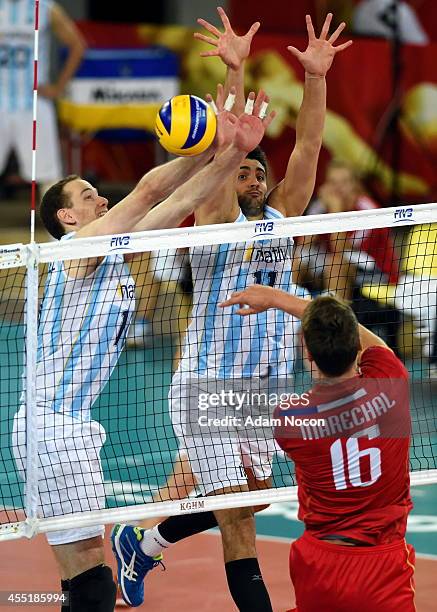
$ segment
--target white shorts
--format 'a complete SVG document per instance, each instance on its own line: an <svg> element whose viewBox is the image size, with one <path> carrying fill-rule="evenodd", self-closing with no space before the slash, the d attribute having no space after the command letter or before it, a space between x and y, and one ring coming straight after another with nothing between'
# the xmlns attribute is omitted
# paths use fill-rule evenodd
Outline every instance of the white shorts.
<svg viewBox="0 0 437 612"><path fill-rule="evenodd" d="M40 97L38 102L37 135L36 176L37 183L55 182L62 177L61 155L55 108L53 102ZM29 182L32 177L32 111L11 112L1 111L0 116L0 173L4 170L9 153L14 149L18 159L21 176Z"/></svg>
<svg viewBox="0 0 437 612"><path fill-rule="evenodd" d="M38 451L39 455L39 488L40 500L39 517L58 517L69 514L105 508L105 497L100 452L106 438L105 430L98 422L92 421L85 423L78 422L70 417L54 412L50 417L46 416L39 429ZM26 465L26 424L25 411L23 406L14 417L12 436L12 449L19 473L24 481ZM98 536L104 536L104 525L77 528L47 533L47 539L50 545L66 544Z"/></svg>
<svg viewBox="0 0 437 612"><path fill-rule="evenodd" d="M272 471L272 464L274 456L280 450L274 439L254 439L230 438L226 432L221 435L215 434L214 437L197 435L194 437L187 434L185 425L187 416L186 376L177 371L173 378L169 393L169 403L171 419L175 433L179 440L180 450L188 457L192 471L197 481L199 490L202 495L206 495L214 491L229 487L247 485L246 469L251 471L256 479L262 481L270 478Z"/></svg>
<svg viewBox="0 0 437 612"><path fill-rule="evenodd" d="M246 485L248 481L246 470L251 470L256 480L263 481L269 479L272 473L272 461L277 450L275 440L238 440L215 436L214 438L198 437L192 438L187 436L185 440L187 453L192 471L196 478L201 495L206 495L225 488Z"/></svg>

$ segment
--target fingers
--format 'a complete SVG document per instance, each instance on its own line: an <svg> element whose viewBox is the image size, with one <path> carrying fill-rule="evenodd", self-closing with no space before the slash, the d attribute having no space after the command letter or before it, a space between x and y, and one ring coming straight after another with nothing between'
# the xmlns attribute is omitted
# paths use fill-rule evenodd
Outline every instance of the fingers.
<svg viewBox="0 0 437 612"><path fill-rule="evenodd" d="M208 36L206 36L200 33L195 32L193 35L195 39L205 42L214 46L216 46L218 45L218 41Z"/></svg>
<svg viewBox="0 0 437 612"><path fill-rule="evenodd" d="M266 116L267 115L268 101L264 100L262 103L259 113L259 118L263 120Z"/></svg>
<svg viewBox="0 0 437 612"><path fill-rule="evenodd" d="M256 116L261 117L261 111L264 117L266 114L267 106L269 102L269 98L266 94L262 89L260 89L256 98L254 106L253 113ZM265 103L267 103L264 107L263 109L264 102Z"/></svg>
<svg viewBox="0 0 437 612"><path fill-rule="evenodd" d="M344 22L343 21L333 33L328 40L329 43L332 44L336 41L339 36L346 26L346 23Z"/></svg>
<svg viewBox="0 0 437 612"><path fill-rule="evenodd" d="M309 40L312 41L316 38L314 29L310 15L306 15L306 23Z"/></svg>
<svg viewBox="0 0 437 612"><path fill-rule="evenodd" d="M243 292L235 292L227 299L218 305L222 308L227 307L239 303L239 299L242 293Z"/></svg>
<svg viewBox="0 0 437 612"><path fill-rule="evenodd" d="M228 96L224 105L224 110L227 111L231 111L234 105L236 96L236 91L235 87L231 87Z"/></svg>
<svg viewBox="0 0 437 612"><path fill-rule="evenodd" d="M219 56L219 51L217 50L212 50L210 51L205 51L200 53L200 56L203 57L212 57Z"/></svg>
<svg viewBox="0 0 437 612"><path fill-rule="evenodd" d="M259 29L261 24L259 23L261 22L255 22L244 36L245 38L249 38L251 40L256 33Z"/></svg>
<svg viewBox="0 0 437 612"><path fill-rule="evenodd" d="M212 96L208 93L205 98L208 103L211 107L213 111L216 116L218 115L218 109Z"/></svg>
<svg viewBox="0 0 437 612"><path fill-rule="evenodd" d="M302 54L298 49L292 46L288 46L287 48L296 58L300 60L300 57Z"/></svg>
<svg viewBox="0 0 437 612"><path fill-rule="evenodd" d="M257 311L254 309L250 307L243 307L235 311L235 314L240 314L238 315L245 316L255 314L257 314Z"/></svg>
<svg viewBox="0 0 437 612"><path fill-rule="evenodd" d="M231 306L238 304L240 309L235 310L234 313L243 316L245 316L253 314L257 314L257 311L251 307L248 306L244 303L239 302L237 297L235 297L236 294L229 299L219 305L219 307L223 308Z"/></svg>
<svg viewBox="0 0 437 612"><path fill-rule="evenodd" d="M250 92L248 97L244 111L245 114L252 115L255 102L255 94L254 92Z"/></svg>
<svg viewBox="0 0 437 612"><path fill-rule="evenodd" d="M271 123L276 115L275 111L272 111L267 117L267 110L270 99L261 88L256 97L254 92L250 92L247 100L245 108L244 113L248 115L253 115L260 118L263 122L266 128Z"/></svg>
<svg viewBox="0 0 437 612"><path fill-rule="evenodd" d="M210 93L206 94L205 98L212 108L216 115L223 110L227 111L231 111L234 105L236 96L236 89L233 85L230 89L226 101L224 101L224 88L222 84L218 83L217 86L216 103Z"/></svg>
<svg viewBox="0 0 437 612"><path fill-rule="evenodd" d="M224 89L222 84L218 82L217 86L216 103L219 110L219 111L223 110L224 106Z"/></svg>
<svg viewBox="0 0 437 612"><path fill-rule="evenodd" d="M333 13L328 13L325 20L320 36L320 40L326 40L329 30L333 15L331 14Z"/></svg>
<svg viewBox="0 0 437 612"><path fill-rule="evenodd" d="M276 111L271 111L268 116L263 119L263 124L265 127L266 130L272 122L276 116Z"/></svg>
<svg viewBox="0 0 437 612"><path fill-rule="evenodd" d="M201 18L199 18L198 20L197 18L197 23L203 27L211 33L218 37L221 35L221 32L213 25L207 21Z"/></svg>
<svg viewBox="0 0 437 612"><path fill-rule="evenodd" d="M349 47L353 44L353 43L352 39L341 45L339 45L336 47L334 47L335 52L343 51L344 50Z"/></svg>
<svg viewBox="0 0 437 612"><path fill-rule="evenodd" d="M232 28L229 19L227 15L222 7L217 7L217 11L220 17L222 22L225 29L226 30L232 30Z"/></svg>

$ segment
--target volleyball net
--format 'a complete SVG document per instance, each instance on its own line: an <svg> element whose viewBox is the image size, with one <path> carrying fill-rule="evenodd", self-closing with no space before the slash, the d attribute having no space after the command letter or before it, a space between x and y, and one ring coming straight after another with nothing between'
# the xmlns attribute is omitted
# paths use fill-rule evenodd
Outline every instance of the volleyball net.
<svg viewBox="0 0 437 612"><path fill-rule="evenodd" d="M303 354L299 320L272 309L256 316L242 317L219 305L233 292L255 283L273 286L303 297L333 291L350 301L359 321L380 336L398 354L410 372L412 435L410 462L412 484L437 483L437 396L437 203L417 206L238 223L23 245L7 245L0 248L0 485L0 540L77 527L296 499L294 465L273 442L273 414L278 405L304 395L311 387L311 370ZM249 470L262 482L271 475L273 486L240 493L216 493L237 485ZM150 332L139 332L147 320Z"/></svg>

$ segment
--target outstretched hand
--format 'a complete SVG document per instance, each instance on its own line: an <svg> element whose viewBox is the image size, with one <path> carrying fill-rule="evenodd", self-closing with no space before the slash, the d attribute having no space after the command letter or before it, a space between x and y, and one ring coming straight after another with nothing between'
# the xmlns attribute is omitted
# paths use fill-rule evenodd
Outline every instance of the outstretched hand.
<svg viewBox="0 0 437 612"><path fill-rule="evenodd" d="M333 46L346 25L343 21L328 39L329 28L332 20L332 13L328 13L319 38L316 37L310 15L306 15L306 20L308 35L308 44L307 49L303 52L292 46L286 47L300 62L308 74L320 77L324 77L330 68L336 54L346 49L352 44L352 40L335 47Z"/></svg>
<svg viewBox="0 0 437 612"><path fill-rule="evenodd" d="M269 99L263 90L259 91L256 97L254 92L249 93L244 112L238 119L231 111L235 100L235 87L231 88L226 101L224 101L224 90L222 84L217 85L217 97L215 103L210 93L205 97L212 107L217 117L216 145L220 150L231 144L241 151L247 153L253 150L261 141L266 130L277 114L273 110L267 115Z"/></svg>
<svg viewBox="0 0 437 612"><path fill-rule="evenodd" d="M260 23L256 22L252 25L246 34L242 36L238 36L233 30L229 20L223 8L219 7L217 9L224 28L224 33L206 20L200 18L196 21L216 38L199 33L194 33L194 37L198 40L205 42L215 47L215 50L206 51L199 53L203 57L212 57L217 56L221 58L225 65L232 69L237 70L248 56L250 52L250 48L253 37L260 27Z"/></svg>
<svg viewBox="0 0 437 612"><path fill-rule="evenodd" d="M245 290L233 293L230 298L218 305L222 308L228 307L234 305L239 305L239 309L235 311L235 314L245 316L253 314L257 314L275 306L275 300L274 300L277 290L270 287L257 284L247 287Z"/></svg>

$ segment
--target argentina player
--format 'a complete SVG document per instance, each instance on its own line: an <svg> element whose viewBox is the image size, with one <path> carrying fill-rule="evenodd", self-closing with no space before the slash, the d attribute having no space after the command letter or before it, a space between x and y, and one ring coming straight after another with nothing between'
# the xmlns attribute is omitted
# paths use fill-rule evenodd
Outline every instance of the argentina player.
<svg viewBox="0 0 437 612"><path fill-rule="evenodd" d="M282 377L292 374L296 356L296 338L300 323L292 317L270 310L249 324L216 307L232 290L254 284L264 284L302 295L302 290L292 283L292 239L265 239L251 243L191 249L191 262L194 284L192 321L187 332L185 347L179 368L174 378L170 395L175 423L184 418L179 393L190 373L210 379L255 379ZM310 17L307 16L308 46L305 52L288 47L305 70L304 96L296 125L296 145L290 157L284 179L268 194L267 189L267 159L259 147L250 153L241 163L236 177L225 185L213 206L207 205L196 209L196 225L264 220L268 221L302 215L314 190L319 152L321 147L326 107L326 75L337 52L347 48L351 42L333 46L346 24L341 24L329 38L332 15L328 14L318 39L315 34ZM190 459L191 467L203 493L217 491L221 482L234 487L248 484L261 488L267 487L275 445L273 440L265 445L254 444L254 451L246 446L234 453L235 460L233 466L229 454L217 460L223 453L209 444L212 463L205 458L203 469L199 463L197 450ZM256 23L243 38L236 36L224 11L218 9L225 29L223 33L204 20L198 20L215 38L196 33L196 37L214 46L215 50L203 54L219 56L227 67L227 85L237 87L237 108L244 96L244 62L249 53L251 39L257 29ZM241 473L241 463L248 473Z"/></svg>
<svg viewBox="0 0 437 612"><path fill-rule="evenodd" d="M210 384L213 391L231 379L242 382L284 376L292 370L296 349L294 345L298 321L277 311L266 312L249 322L219 308L219 304L232 292L252 284L265 284L295 293L299 291L292 283L292 240L272 238L252 243L225 244L190 249L193 284L193 310L179 367L173 378L169 396L171 414L176 433L185 432L181 440L200 491L205 495L245 491L270 487L271 461L276 448L274 440L246 440L241 443L225 434L192 436L187 427L189 416L188 398L193 379ZM272 221L302 214L313 192L326 112L326 75L336 54L351 44L333 46L346 24L342 25L327 39L332 15L328 15L319 38L315 36L311 20L307 17L309 43L305 53L288 47L306 69L304 98L297 122L296 145L290 159L284 180L267 196L266 159L259 149L252 150L239 165L237 173L217 193L214 202L206 203L195 211L196 225L264 220ZM225 510L169 518L149 531L136 528L135 543L129 526L117 526L112 537L121 544L115 555L126 577L123 595L130 605L140 605L143 597L142 579L147 572L139 568L135 576L128 572L133 553L139 558L141 551L152 557L181 539L218 525L222 535L226 573L231 594L239 610L245 612L269 612L272 608L256 557L254 520L252 508L231 508ZM197 38L215 46L215 50L202 54L219 56L228 67L227 85L237 87L237 108L244 99L244 62L249 54L251 41L260 24L254 24L245 36L236 36L223 9L218 9L225 29L224 33L204 20L198 20L216 39L199 34Z"/></svg>
<svg viewBox="0 0 437 612"><path fill-rule="evenodd" d="M56 263L50 267L41 308L38 333L37 395L41 516L48 517L103 508L105 502L100 452L105 440L105 431L99 423L91 419L90 409L107 382L122 350L134 307L135 285L122 255L111 255ZM206 153L191 159L180 158L148 172L126 198L108 211L108 201L88 182L77 176L70 176L52 186L44 196L40 211L45 228L56 238L65 240L177 226L226 179L247 151L236 137L237 118L230 113L219 113L216 144ZM60 570L63 590L70 592L70 609L76 612L106 612L114 609L115 587L110 568L104 565L103 525L53 532L47 535ZM14 420L13 441L14 454L20 473L25 471L26 450L25 407L21 406ZM218 142L220 153L206 168L202 168L216 149ZM264 124L257 119L258 135L258 143L264 132ZM150 210L155 203L164 199L162 203Z"/></svg>

